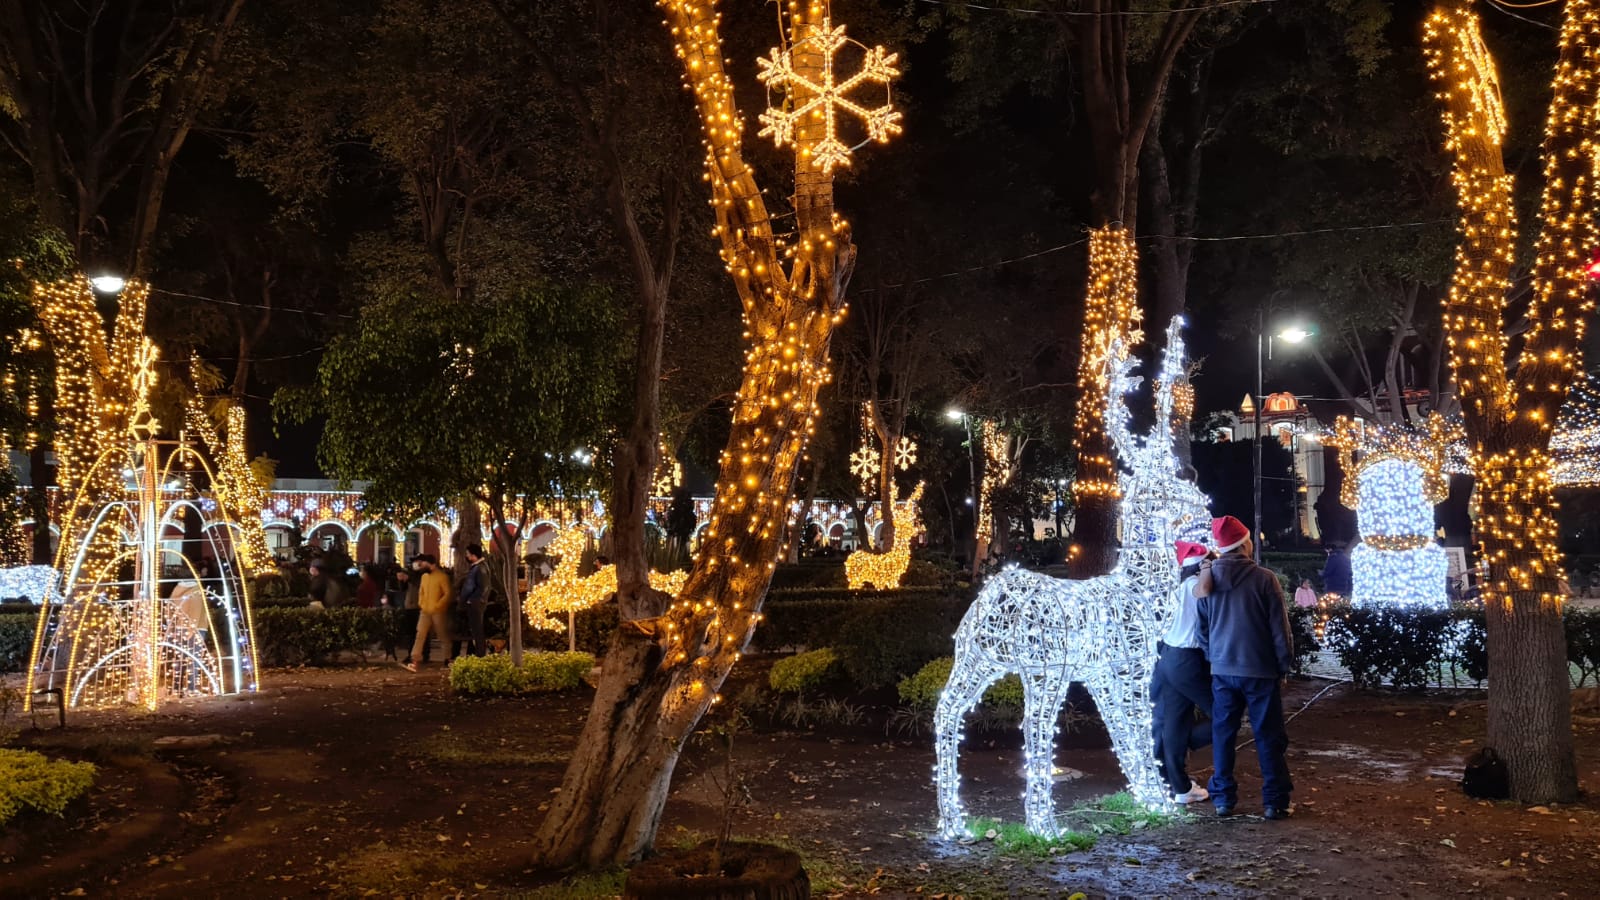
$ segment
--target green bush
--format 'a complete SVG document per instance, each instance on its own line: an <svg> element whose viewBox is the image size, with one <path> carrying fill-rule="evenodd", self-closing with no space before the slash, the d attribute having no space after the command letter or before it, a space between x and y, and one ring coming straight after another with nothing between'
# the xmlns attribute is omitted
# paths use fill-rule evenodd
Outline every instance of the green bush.
<svg viewBox="0 0 1600 900"><path fill-rule="evenodd" d="M1322 588L1321 574L1326 562L1326 555L1320 552L1293 552L1263 552L1262 565L1278 574L1287 597L1291 598L1303 579L1309 579L1314 587L1320 592Z"/></svg>
<svg viewBox="0 0 1600 900"><path fill-rule="evenodd" d="M4 824L24 808L59 816L71 802L86 793L92 785L97 769L92 763L52 760L34 751L0 748L0 825Z"/></svg>
<svg viewBox="0 0 1600 900"><path fill-rule="evenodd" d="M273 666L296 665L323 665L338 661L339 653L353 652L364 662L375 646L389 641L404 642L399 632L399 617L390 610L347 607L324 609L268 605L253 609L256 642L262 665Z"/></svg>
<svg viewBox="0 0 1600 900"><path fill-rule="evenodd" d="M843 617L833 644L851 681L860 688L868 690L895 685L901 677L914 673L929 661L952 653L954 633L970 601L965 598L943 595L890 597L876 602L858 604Z"/></svg>
<svg viewBox="0 0 1600 900"><path fill-rule="evenodd" d="M953 657L940 657L929 662L912 675L900 680L897 686L899 697L902 703L911 708L931 711L937 704L939 697L948 681L953 665ZM1020 712L1024 704L1024 692L1021 680L1016 674L1010 674L996 682L985 693L981 703L995 709L1014 709Z"/></svg>
<svg viewBox="0 0 1600 900"><path fill-rule="evenodd" d="M561 691L577 687L594 666L594 656L581 652L558 652L554 653L532 653L525 655L520 669L513 665L509 654L494 654L482 657L462 656L450 664L449 679L452 689L465 694L512 695Z"/></svg>
<svg viewBox="0 0 1600 900"><path fill-rule="evenodd" d="M770 587L773 591L845 588L847 583L843 565L843 556L829 559L806 560L796 563L781 563L775 568Z"/></svg>
<svg viewBox="0 0 1600 900"><path fill-rule="evenodd" d="M32 611L0 614L0 673L21 672L27 668L34 638L37 619L37 614Z"/></svg>
<svg viewBox="0 0 1600 900"><path fill-rule="evenodd" d="M1353 683L1365 687L1378 687L1386 682L1398 689L1419 689L1427 686L1429 681L1444 674L1443 669L1452 662L1449 655L1456 619L1448 611L1359 608L1351 608L1329 619L1325 633L1327 643L1350 673Z"/></svg>
<svg viewBox="0 0 1600 900"><path fill-rule="evenodd" d="M793 693L800 694L813 692L838 677L839 667L838 657L832 649L822 648L799 654L777 661L769 672L769 685L771 689L780 693Z"/></svg>
<svg viewBox="0 0 1600 900"><path fill-rule="evenodd" d="M911 588L885 591L836 589L772 591L762 609L763 620L753 635L751 649L760 652L828 646L841 649L837 639L847 620L875 606L899 602L911 617L896 626L895 630L933 627L943 631L942 640L948 642L956 624L972 600L969 591L938 588ZM947 646L932 656L949 653Z"/></svg>
<svg viewBox="0 0 1600 900"><path fill-rule="evenodd" d="M1568 660L1579 670L1580 684L1593 680L1600 681L1600 610L1584 609L1575 609L1568 607L1564 615Z"/></svg>
<svg viewBox="0 0 1600 900"><path fill-rule="evenodd" d="M1313 607L1302 607L1291 605L1289 609L1294 658L1293 662L1294 672L1303 673L1307 664L1313 659L1321 648L1315 629L1318 610Z"/></svg>

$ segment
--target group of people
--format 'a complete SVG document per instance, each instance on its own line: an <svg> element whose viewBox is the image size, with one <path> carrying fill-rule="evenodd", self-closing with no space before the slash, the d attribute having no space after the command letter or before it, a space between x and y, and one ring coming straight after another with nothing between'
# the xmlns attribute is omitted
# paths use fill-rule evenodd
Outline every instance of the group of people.
<svg viewBox="0 0 1600 900"><path fill-rule="evenodd" d="M490 590L489 576L484 563L485 556L481 545L474 543L464 548L469 567L457 596L450 574L440 567L437 558L430 554L419 554L411 560L411 569L415 576L403 568L395 575L404 597L402 634L406 625L414 621L415 636L411 649L401 665L414 673L429 660L429 638L437 635L442 647L453 647L451 659L459 653L461 642L452 640L451 609L458 602L464 615L467 634L465 653L481 657L487 653L484 617Z"/></svg>
<svg viewBox="0 0 1600 900"><path fill-rule="evenodd" d="M1249 717L1261 773L1264 816L1271 821L1289 817L1292 787L1286 757L1288 742L1281 702L1281 684L1293 668L1293 646L1287 603L1277 575L1255 562L1250 532L1236 517L1225 516L1211 521L1212 548L1182 540L1175 544L1180 575L1175 615L1159 646L1151 691L1154 710L1155 751L1166 781L1177 803L1212 802L1219 817L1235 813L1239 787L1234 776L1237 736L1245 714ZM1207 787L1192 781L1187 768L1188 752L1210 743L1213 751L1213 771ZM1209 722L1197 719L1196 712L1209 715Z"/></svg>

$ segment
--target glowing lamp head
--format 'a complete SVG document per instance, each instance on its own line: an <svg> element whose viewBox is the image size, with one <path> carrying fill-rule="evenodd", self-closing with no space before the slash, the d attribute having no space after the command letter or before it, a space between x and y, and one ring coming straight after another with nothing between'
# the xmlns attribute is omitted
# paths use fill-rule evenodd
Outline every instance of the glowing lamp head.
<svg viewBox="0 0 1600 900"><path fill-rule="evenodd" d="M1292 344L1297 344L1302 342L1312 336L1312 332L1305 328L1297 325L1288 327L1279 333L1278 337L1282 340Z"/></svg>
<svg viewBox="0 0 1600 900"><path fill-rule="evenodd" d="M960 421L966 415L964 411L954 408L946 410L944 414L947 419L953 422L956 421Z"/></svg>
<svg viewBox="0 0 1600 900"><path fill-rule="evenodd" d="M125 285L125 281L122 277L112 274L103 274L90 279L91 284L96 291L105 294L116 294L122 291Z"/></svg>

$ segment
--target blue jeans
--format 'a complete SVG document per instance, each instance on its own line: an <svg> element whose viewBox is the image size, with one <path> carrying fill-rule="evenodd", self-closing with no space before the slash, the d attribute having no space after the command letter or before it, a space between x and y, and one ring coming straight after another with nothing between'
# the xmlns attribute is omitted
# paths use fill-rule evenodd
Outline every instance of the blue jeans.
<svg viewBox="0 0 1600 900"><path fill-rule="evenodd" d="M1274 679L1212 674L1214 772L1208 786L1217 807L1236 805L1237 783L1234 777L1235 744L1243 715L1247 709L1254 734L1256 750L1263 781L1262 793L1264 805L1284 809L1288 807L1293 788L1286 760L1288 742L1282 710L1279 681Z"/></svg>

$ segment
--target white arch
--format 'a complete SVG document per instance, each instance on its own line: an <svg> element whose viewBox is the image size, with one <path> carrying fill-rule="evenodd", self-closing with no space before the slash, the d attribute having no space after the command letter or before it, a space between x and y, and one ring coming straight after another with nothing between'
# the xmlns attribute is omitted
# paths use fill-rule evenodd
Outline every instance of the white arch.
<svg viewBox="0 0 1600 900"><path fill-rule="evenodd" d="M343 531L348 542L354 542L356 538L356 533L349 524L339 519L324 519L312 525L305 527L303 532L308 538L323 526L332 525Z"/></svg>
<svg viewBox="0 0 1600 900"><path fill-rule="evenodd" d="M404 543L405 532L401 531L399 527L390 523L378 521L370 521L363 524L355 530L355 539L359 541L359 537L367 531L374 528L387 528L394 537L397 543Z"/></svg>

